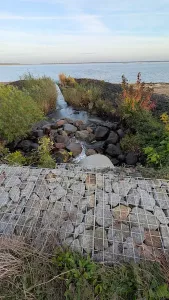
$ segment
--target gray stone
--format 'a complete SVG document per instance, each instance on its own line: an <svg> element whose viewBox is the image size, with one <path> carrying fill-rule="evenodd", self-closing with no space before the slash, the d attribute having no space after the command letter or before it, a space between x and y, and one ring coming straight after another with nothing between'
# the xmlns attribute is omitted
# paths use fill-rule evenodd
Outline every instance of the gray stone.
<svg viewBox="0 0 169 300"><path fill-rule="evenodd" d="M12 201L17 203L18 201L19 203L20 194L20 190L18 186L13 186L10 191L9 194L10 197Z"/></svg>
<svg viewBox="0 0 169 300"><path fill-rule="evenodd" d="M143 190L147 191L149 193L153 192L152 191L152 184L149 184L151 183L147 180L144 179L140 180L142 179L139 180L138 178L137 182L140 189L141 188Z"/></svg>
<svg viewBox="0 0 169 300"><path fill-rule="evenodd" d="M72 242L71 247L73 251L81 253L82 249L80 245L80 243L78 239L76 239Z"/></svg>
<svg viewBox="0 0 169 300"><path fill-rule="evenodd" d="M95 133L95 137L97 141L104 140L107 136L109 132L109 129L105 127L99 126L98 128L97 126Z"/></svg>
<svg viewBox="0 0 169 300"><path fill-rule="evenodd" d="M81 200L81 196L80 198L79 194L68 193L66 196L66 200L67 198L73 205L77 205Z"/></svg>
<svg viewBox="0 0 169 300"><path fill-rule="evenodd" d="M104 209L103 210L103 206L102 204L98 204L96 208L96 220L97 224L103 227L107 227L111 226L113 221L113 217L110 210L110 206L108 205L104 205Z"/></svg>
<svg viewBox="0 0 169 300"><path fill-rule="evenodd" d="M69 218L73 223L78 225L79 224L81 223L84 217L84 214L82 212L78 212L78 208L74 206L73 206L68 200L66 204L65 202L65 209L68 214Z"/></svg>
<svg viewBox="0 0 169 300"><path fill-rule="evenodd" d="M88 229L92 227L93 225L94 227L94 219L93 210L92 209L88 211L85 216L85 228Z"/></svg>
<svg viewBox="0 0 169 300"><path fill-rule="evenodd" d="M167 194L166 188L160 188L156 187L154 190L154 199L155 199L157 204L163 209L169 209L169 198Z"/></svg>
<svg viewBox="0 0 169 300"><path fill-rule="evenodd" d="M81 247L89 254L92 252L93 246L93 230L86 230L84 235L80 236L79 239Z"/></svg>
<svg viewBox="0 0 169 300"><path fill-rule="evenodd" d="M25 197L26 199L30 199L29 198L31 195L34 189L35 184L32 182L28 182L25 187L22 191L21 193L21 197Z"/></svg>
<svg viewBox="0 0 169 300"><path fill-rule="evenodd" d="M73 157L75 157L79 155L82 151L82 147L80 143L72 142L70 144L66 146L66 149L71 152L72 152Z"/></svg>
<svg viewBox="0 0 169 300"><path fill-rule="evenodd" d="M94 242L94 246L95 250L101 251L102 250L108 248L108 243L106 231L103 228L99 227L95 229Z"/></svg>
<svg viewBox="0 0 169 300"><path fill-rule="evenodd" d="M110 193L109 196L109 198L108 203L109 203L111 207L115 207L121 203L124 201L122 201L123 197L118 194L114 193Z"/></svg>
<svg viewBox="0 0 169 300"><path fill-rule="evenodd" d="M66 189L65 191L59 183L58 184L57 182L56 187L53 191L51 195L50 193L49 201L51 202L55 202L60 199L66 195Z"/></svg>
<svg viewBox="0 0 169 300"><path fill-rule="evenodd" d="M156 217L160 222L160 223L165 225L169 224L169 221L166 217L163 211L160 207L156 206L155 205L154 214Z"/></svg>
<svg viewBox="0 0 169 300"><path fill-rule="evenodd" d="M159 228L160 223L154 215L150 212L138 207L134 207L131 212L129 216L129 220L132 224L134 226L141 226L147 229L153 230L157 230L155 229Z"/></svg>
<svg viewBox="0 0 169 300"><path fill-rule="evenodd" d="M6 188L10 188L14 186L22 184L21 183L21 181L18 176L12 176L11 178L10 176L8 180L8 177L5 181L5 186Z"/></svg>
<svg viewBox="0 0 169 300"><path fill-rule="evenodd" d="M85 192L85 184L84 183L80 183L76 182L78 183L73 183L70 188L74 193L78 193L79 195L84 196Z"/></svg>
<svg viewBox="0 0 169 300"><path fill-rule="evenodd" d="M0 220L0 236L3 235L7 236L11 236L13 234L15 226L14 225L14 224L6 222L1 222Z"/></svg>
<svg viewBox="0 0 169 300"><path fill-rule="evenodd" d="M87 168L108 168L106 167L114 168L113 164L112 163L108 157L100 154L94 154L96 155L92 155L85 158L80 161L79 164Z"/></svg>
<svg viewBox="0 0 169 300"><path fill-rule="evenodd" d="M68 221L65 221L59 230L59 236L61 240L64 240L73 234L74 230L74 227L71 221L70 220L66 220Z"/></svg>
<svg viewBox="0 0 169 300"><path fill-rule="evenodd" d="M63 246L66 247L70 247L74 240L73 237L69 237L65 239L62 243Z"/></svg>
<svg viewBox="0 0 169 300"><path fill-rule="evenodd" d="M88 141L89 137L89 132L87 130L83 130L81 131L77 131L76 134L76 138L80 140Z"/></svg>
<svg viewBox="0 0 169 300"><path fill-rule="evenodd" d="M107 193L111 193L112 191L112 187L111 180L109 179L105 179L104 185L104 189Z"/></svg>
<svg viewBox="0 0 169 300"><path fill-rule="evenodd" d="M163 242L165 248L169 249L169 227L165 225L160 225L160 231L162 236Z"/></svg>
<svg viewBox="0 0 169 300"><path fill-rule="evenodd" d="M99 174L96 174L96 182L97 186L99 189L103 189L104 183L103 175Z"/></svg>
<svg viewBox="0 0 169 300"><path fill-rule="evenodd" d="M140 226L141 227L132 227L131 230L131 237L132 237L134 242L137 244L142 244L145 239L145 235L144 228Z"/></svg>
<svg viewBox="0 0 169 300"><path fill-rule="evenodd" d="M77 131L77 127L73 126L75 125L68 124L64 124L64 131L68 133L68 134L71 133L75 133Z"/></svg>
<svg viewBox="0 0 169 300"><path fill-rule="evenodd" d="M102 204L102 208L103 206L103 202L104 204L104 205L109 203L109 194L103 191L104 190L97 189L96 192L96 201L98 204Z"/></svg>
<svg viewBox="0 0 169 300"><path fill-rule="evenodd" d="M115 193L120 195L121 196L126 197L132 189L136 188L137 186L136 184L130 183L126 180L122 180L118 182L113 182L112 184L112 188Z"/></svg>
<svg viewBox="0 0 169 300"><path fill-rule="evenodd" d="M155 203L155 199L146 191L139 188L137 190L140 195L141 199L141 206L145 209L150 211L154 211Z"/></svg>
<svg viewBox="0 0 169 300"><path fill-rule="evenodd" d="M112 131L111 131L106 141L106 143L111 144L116 144L117 143L119 138L116 132Z"/></svg>
<svg viewBox="0 0 169 300"><path fill-rule="evenodd" d="M126 200L128 205L139 206L141 198L141 197L137 190L131 190L127 196Z"/></svg>
<svg viewBox="0 0 169 300"><path fill-rule="evenodd" d="M113 157L116 157L120 155L121 153L121 151L118 146L113 144L109 144L106 149L106 153Z"/></svg>
<svg viewBox="0 0 169 300"><path fill-rule="evenodd" d="M127 153L126 158L126 164L129 165L136 165L137 161L138 161L138 157L136 153L132 152L128 152L130 153Z"/></svg>
<svg viewBox="0 0 169 300"><path fill-rule="evenodd" d="M0 207L1 207L5 206L8 202L9 200L9 196L8 191L7 193L3 187L0 187Z"/></svg>
<svg viewBox="0 0 169 300"><path fill-rule="evenodd" d="M75 228L74 237L76 238L83 233L85 228L85 224L83 223L82 223L77 227Z"/></svg>
<svg viewBox="0 0 169 300"><path fill-rule="evenodd" d="M124 243L123 246L123 253L125 257L125 261L131 261L129 260L134 259L135 261L139 261L140 257L140 252L139 248L137 248L134 246L133 239L129 237L128 237Z"/></svg>

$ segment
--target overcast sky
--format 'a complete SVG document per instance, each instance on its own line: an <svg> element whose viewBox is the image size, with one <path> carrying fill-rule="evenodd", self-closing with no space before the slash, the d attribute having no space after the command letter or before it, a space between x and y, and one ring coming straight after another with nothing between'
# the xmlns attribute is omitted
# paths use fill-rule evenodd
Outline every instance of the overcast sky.
<svg viewBox="0 0 169 300"><path fill-rule="evenodd" d="M81 62L104 61L124 61L147 60L169 60L169 0L144 0L140 1L134 0L1 0L0 9L0 62L38 63L47 62Z"/></svg>

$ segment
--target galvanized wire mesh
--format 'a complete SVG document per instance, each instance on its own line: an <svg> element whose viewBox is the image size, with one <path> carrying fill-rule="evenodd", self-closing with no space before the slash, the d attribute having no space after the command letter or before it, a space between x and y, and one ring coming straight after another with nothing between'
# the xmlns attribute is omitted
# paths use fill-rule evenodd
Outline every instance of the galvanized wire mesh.
<svg viewBox="0 0 169 300"><path fill-rule="evenodd" d="M71 166L68 170L64 164L53 170L24 167L15 167L0 165L0 236L19 235L24 236L42 251L46 251L49 247L54 248L58 245L67 246L74 250L84 254L89 253L94 260L111 263L115 261L127 261L131 259L135 261L144 260L156 260L169 250L169 181L160 179L156 180L147 179L139 177L134 178L130 177L123 177L115 175L113 171L101 173L96 170L85 170L78 166Z"/></svg>

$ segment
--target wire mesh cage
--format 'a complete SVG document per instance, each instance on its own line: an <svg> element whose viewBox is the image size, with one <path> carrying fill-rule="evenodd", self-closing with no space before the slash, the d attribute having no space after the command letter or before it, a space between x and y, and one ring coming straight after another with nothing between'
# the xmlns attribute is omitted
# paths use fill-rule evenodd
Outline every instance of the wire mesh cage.
<svg viewBox="0 0 169 300"><path fill-rule="evenodd" d="M91 258L102 263L112 263L116 261L126 261L133 260L136 262L142 260L156 260L162 255L168 253L169 247L169 181L165 180L155 180L138 177L123 177L116 175L111 171L102 173L96 170L85 170L78 166L74 165L68 168L62 165L55 169L41 169L25 167L15 167L0 165L0 233L1 237L15 235L23 236L41 251L45 251L49 245L54 248L58 245L66 246L85 255L90 254Z"/></svg>

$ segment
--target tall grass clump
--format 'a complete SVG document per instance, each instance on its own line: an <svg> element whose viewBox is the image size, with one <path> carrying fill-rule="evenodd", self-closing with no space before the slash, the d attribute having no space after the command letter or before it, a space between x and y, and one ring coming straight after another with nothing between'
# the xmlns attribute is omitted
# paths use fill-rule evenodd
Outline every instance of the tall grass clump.
<svg viewBox="0 0 169 300"><path fill-rule="evenodd" d="M77 84L74 78L70 76L67 77L64 73L60 73L62 74L59 74L59 80L61 85L64 86L75 86Z"/></svg>
<svg viewBox="0 0 169 300"><path fill-rule="evenodd" d="M0 88L0 139L5 140L8 142L11 142L18 138L25 137L29 132L34 124L44 118L43 112L39 108L38 104L34 101L30 95L24 91L18 90L19 88L8 85L2 85L1 83Z"/></svg>
<svg viewBox="0 0 169 300"><path fill-rule="evenodd" d="M45 76L38 78L33 77L30 73L23 75L21 79L22 79L22 89L27 92L38 105L41 110L46 114L51 112L51 111L55 109L56 105L57 94L56 85L54 81L50 78Z"/></svg>

